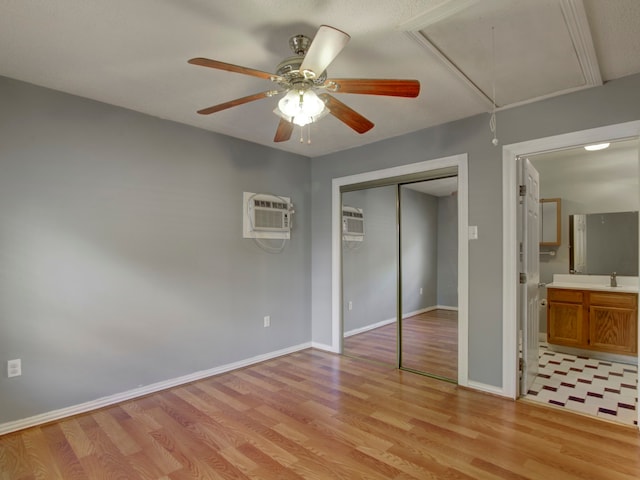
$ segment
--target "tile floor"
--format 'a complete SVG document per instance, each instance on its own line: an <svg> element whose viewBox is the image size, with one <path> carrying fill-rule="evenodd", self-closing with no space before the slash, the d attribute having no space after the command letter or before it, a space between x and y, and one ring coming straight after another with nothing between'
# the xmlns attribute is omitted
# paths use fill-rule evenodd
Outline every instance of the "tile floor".
<svg viewBox="0 0 640 480"><path fill-rule="evenodd" d="M526 398L617 422L629 425L637 425L638 411L637 387L638 379L638 366L600 360L554 352L548 349L547 345L540 343L539 372L531 388L527 393Z"/></svg>

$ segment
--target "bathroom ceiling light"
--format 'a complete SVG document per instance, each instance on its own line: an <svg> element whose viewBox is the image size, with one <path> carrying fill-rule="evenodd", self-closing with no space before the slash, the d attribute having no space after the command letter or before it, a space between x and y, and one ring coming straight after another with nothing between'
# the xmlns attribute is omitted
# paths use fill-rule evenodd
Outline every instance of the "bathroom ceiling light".
<svg viewBox="0 0 640 480"><path fill-rule="evenodd" d="M598 144L588 145L583 148L588 151L595 151L605 149L609 147L611 143L602 143Z"/></svg>

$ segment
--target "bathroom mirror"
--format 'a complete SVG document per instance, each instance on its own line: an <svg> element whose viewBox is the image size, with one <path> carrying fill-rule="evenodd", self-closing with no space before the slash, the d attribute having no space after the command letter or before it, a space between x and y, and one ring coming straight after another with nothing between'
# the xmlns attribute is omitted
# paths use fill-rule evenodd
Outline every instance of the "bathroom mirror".
<svg viewBox="0 0 640 480"><path fill-rule="evenodd" d="M626 212L599 213L585 214L575 214L569 216L570 273L600 275L608 275L614 272L622 276L638 276L638 211Z"/></svg>

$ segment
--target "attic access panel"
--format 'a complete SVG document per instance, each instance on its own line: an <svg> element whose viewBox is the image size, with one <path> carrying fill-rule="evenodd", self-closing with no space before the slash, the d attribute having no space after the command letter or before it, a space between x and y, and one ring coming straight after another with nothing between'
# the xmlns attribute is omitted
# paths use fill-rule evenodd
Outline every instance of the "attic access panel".
<svg viewBox="0 0 640 480"><path fill-rule="evenodd" d="M495 95L497 106L513 105L602 83L584 10L570 8L561 0L537 0L533 2L514 2L510 0L483 0L442 21L428 26L420 31L443 55L489 98L493 98L492 87L494 76L494 35L495 39Z"/></svg>

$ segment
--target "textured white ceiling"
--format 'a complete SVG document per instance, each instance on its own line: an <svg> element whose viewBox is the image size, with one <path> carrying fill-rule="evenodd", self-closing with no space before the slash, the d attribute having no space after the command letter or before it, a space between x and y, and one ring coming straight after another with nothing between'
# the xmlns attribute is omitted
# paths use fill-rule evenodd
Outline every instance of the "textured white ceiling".
<svg viewBox="0 0 640 480"><path fill-rule="evenodd" d="M571 0L235 0L231 1L195 0L47 0L0 1L0 75L2 75L307 156L313 157L385 139L490 110L494 75L498 104L507 106L590 86L640 71L640 0ZM414 78L422 82L420 97L413 99L343 94L338 98L376 124L372 130L360 136L330 115L311 127L311 144L299 143L297 129L289 142L272 143L278 119L272 112L278 99L265 99L206 116L197 115L195 110L273 88L268 80L186 64L189 58L200 56L271 72L281 60L291 54L287 39L297 33L312 36L321 24L328 24L351 34L351 41L329 68L329 77ZM495 33L495 71L491 38L492 26Z"/></svg>

